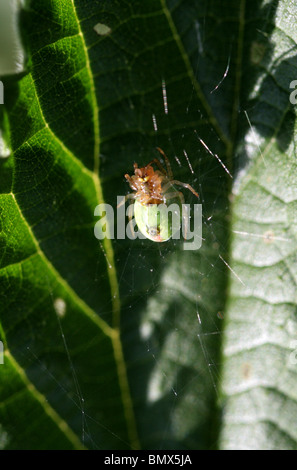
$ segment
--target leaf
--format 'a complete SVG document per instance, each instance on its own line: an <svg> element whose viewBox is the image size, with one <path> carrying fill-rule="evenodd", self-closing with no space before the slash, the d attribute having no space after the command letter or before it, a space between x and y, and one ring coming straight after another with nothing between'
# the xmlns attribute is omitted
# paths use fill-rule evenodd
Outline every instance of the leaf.
<svg viewBox="0 0 297 470"><path fill-rule="evenodd" d="M28 57L27 75L14 84L5 101L5 128L13 155L4 161L5 177L1 177L1 295L0 334L4 349L4 364L0 366L0 445L9 449L193 449L224 448L296 448L296 432L294 346L290 344L296 332L296 164L294 141L295 112L289 98L295 71L294 6L285 1L262 2L149 1L133 2L71 0L30 0L21 15L21 30ZM94 235L94 208L103 201L117 207L117 196L128 193L124 174L133 172L133 161L143 166L157 156L156 146L162 148L170 158L175 178L193 186L198 191L203 209L203 242L200 250L187 252L179 241L160 244L144 240L121 239L98 241ZM195 196L185 191L186 202L196 203Z"/></svg>
<svg viewBox="0 0 297 470"><path fill-rule="evenodd" d="M296 358L296 315L297 251L296 247L297 167L295 140L296 127L295 116L296 104L291 83L296 78L296 36L292 21L297 7L284 1L279 3L271 22L271 34L269 42L261 45L254 40L251 44L251 50L263 49L261 62L262 70L258 74L256 83L248 97L249 118L253 126L245 135L239 155L242 163L248 154L252 161L240 182L234 202L233 217L232 267L239 278L232 276L228 306L228 318L225 327L224 352L224 374L222 389L227 398L224 410L224 421L221 444L224 449L297 449L297 433L295 424L297 415ZM253 76L253 59L250 68L245 73Z"/></svg>

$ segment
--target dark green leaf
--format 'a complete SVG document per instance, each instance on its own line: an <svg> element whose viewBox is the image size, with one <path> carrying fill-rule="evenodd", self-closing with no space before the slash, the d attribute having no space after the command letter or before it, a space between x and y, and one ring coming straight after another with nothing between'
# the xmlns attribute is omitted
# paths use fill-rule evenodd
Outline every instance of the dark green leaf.
<svg viewBox="0 0 297 470"><path fill-rule="evenodd" d="M0 365L0 446L10 449L192 449L225 448L296 448L296 369L293 340L296 336L296 201L295 108L289 101L291 81L296 78L296 37L294 22L297 7L287 1L145 0L133 2L84 0L30 0L21 16L21 32L28 57L27 74L13 84L5 105L5 135L14 154L1 163L1 285L0 337L4 345L4 365ZM116 207L117 197L129 191L123 174L133 172L133 161L142 166L157 157L156 147L162 148L170 159L175 178L193 186L199 194L203 210L203 242L200 251L185 251L181 242L154 243L148 240L97 240L94 235L94 208L104 201ZM192 192L183 191L187 202L197 202Z"/></svg>

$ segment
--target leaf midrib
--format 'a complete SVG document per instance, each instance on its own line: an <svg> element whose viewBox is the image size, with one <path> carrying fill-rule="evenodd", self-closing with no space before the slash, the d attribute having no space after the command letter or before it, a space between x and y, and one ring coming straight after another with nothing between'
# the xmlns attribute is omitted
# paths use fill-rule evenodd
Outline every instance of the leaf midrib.
<svg viewBox="0 0 297 470"><path fill-rule="evenodd" d="M112 326L110 326L96 314L96 312L76 293L65 279L60 274L46 256L22 212L21 208L14 194L10 194L13 198L20 215L24 222L36 248L36 251L53 275L64 288L76 304L87 317L92 320L99 329L110 338L113 346L121 394L122 401L130 443L132 448L140 448L137 432L136 424L130 392L120 335L120 304L119 291L115 267L113 249L110 240L106 239L102 243L104 251L106 255L106 270L110 285L113 316ZM85 56L85 66L89 76L93 110L94 138L94 168L92 172L80 161L58 137L52 130L49 124L46 120L40 103L32 73L30 76L35 93L35 97L40 111L41 118L44 123L42 130L46 129L62 150L65 153L79 166L81 171L85 173L91 178L94 185L97 200L98 204L103 202L103 196L98 173L99 169L100 144L99 111L96 95L95 83L93 77L89 57L77 14L75 5L73 0L71 0L78 30ZM28 142L28 141L19 146L19 148ZM33 136L31 134L29 141ZM37 132L41 132L40 128Z"/></svg>
<svg viewBox="0 0 297 470"><path fill-rule="evenodd" d="M112 322L113 330L112 340L122 399L128 434L132 448L140 448L140 444L138 434L130 389L123 350L121 341L120 328L120 314L121 310L119 289L115 265L113 248L110 239L106 238L102 242L106 257L106 268L111 291L112 313ZM93 105L94 135L94 166L93 179L98 203L104 202L102 190L99 178L100 137L99 116L99 108L96 95L96 89L87 48L77 13L74 0L71 0L79 34L81 38L84 51L87 69L91 86L91 93Z"/></svg>
<svg viewBox="0 0 297 470"><path fill-rule="evenodd" d="M34 399L38 401L47 415L57 426L60 430L67 438L74 448L78 450L82 450L86 449L79 438L69 426L67 422L63 419L60 416L49 403L42 393L40 393L24 372L22 368L10 353L8 349L5 350L5 355L12 365L25 386L28 392L33 395Z"/></svg>

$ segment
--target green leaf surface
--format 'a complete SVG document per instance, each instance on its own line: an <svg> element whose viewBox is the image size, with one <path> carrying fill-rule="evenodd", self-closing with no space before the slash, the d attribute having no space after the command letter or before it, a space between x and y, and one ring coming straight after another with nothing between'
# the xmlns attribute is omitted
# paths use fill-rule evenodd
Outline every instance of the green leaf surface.
<svg viewBox="0 0 297 470"><path fill-rule="evenodd" d="M6 87L3 127L12 155L0 161L0 248L0 336L4 349L4 364L0 364L0 447L8 449L132 449L297 448L297 406L296 237L297 181L295 143L295 108L290 101L291 82L297 78L295 17L297 5L288 1L146 0L129 2L112 0L32 0L26 3L19 22L27 58L27 75ZM162 148L170 159L175 179L188 183L198 191L203 212L203 240L201 250L185 251L181 242L154 243L149 240L97 240L94 235L94 208L103 201L116 208L118 195L125 195L129 191L123 174L132 174L134 161L143 166L157 156L156 146ZM198 202L193 194L185 190L186 203Z"/></svg>

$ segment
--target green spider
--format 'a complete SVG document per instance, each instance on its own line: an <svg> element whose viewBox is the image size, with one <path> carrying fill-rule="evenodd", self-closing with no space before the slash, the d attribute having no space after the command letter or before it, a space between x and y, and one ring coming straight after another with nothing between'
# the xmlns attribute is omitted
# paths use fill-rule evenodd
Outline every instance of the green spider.
<svg viewBox="0 0 297 470"><path fill-rule="evenodd" d="M188 189L197 197L199 197L197 193L189 184L174 180L170 164L168 159L163 150L157 147L158 150L165 160L167 172L158 160L154 159L144 167L139 168L137 163L134 163L134 175L125 174L126 179L134 192L129 194L125 197L125 201L129 199L134 199L134 209L135 221L141 233L150 240L157 242L164 242L171 238L180 228L181 224L181 215L177 225L174 218L168 218L168 209L173 203L177 204L182 215L182 206L185 202L183 194L174 187L174 185ZM157 166L156 171L152 166L153 163Z"/></svg>

